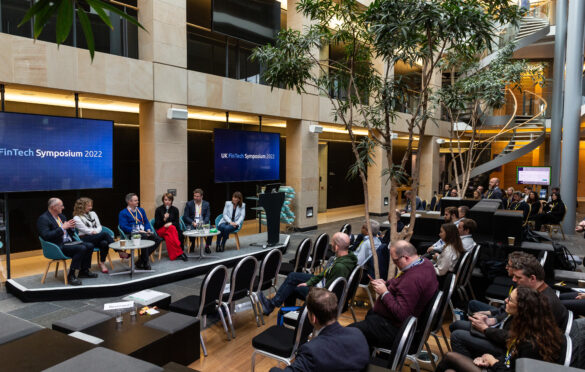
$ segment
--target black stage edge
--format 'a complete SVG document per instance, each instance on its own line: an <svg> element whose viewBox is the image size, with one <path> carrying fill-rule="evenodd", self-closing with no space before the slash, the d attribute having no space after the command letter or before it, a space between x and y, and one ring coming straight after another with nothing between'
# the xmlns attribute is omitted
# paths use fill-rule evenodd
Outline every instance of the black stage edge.
<svg viewBox="0 0 585 372"><path fill-rule="evenodd" d="M384 216L388 216L388 212L383 213L379 213L369 212L369 215L372 216L380 217Z"/></svg>
<svg viewBox="0 0 585 372"><path fill-rule="evenodd" d="M293 231L296 232L304 232L313 230L317 230L318 226L316 225L312 226L310 226L301 228L297 227L293 228Z"/></svg>
<svg viewBox="0 0 585 372"><path fill-rule="evenodd" d="M61 273L59 279L63 285L58 287L44 287L38 282L40 286L35 288L30 288L18 282L18 278L6 280L6 290L24 302L37 302L95 298L100 297L116 297L165 284L206 274L209 270L218 264L223 264L229 268L235 266L239 260L246 256L254 256L260 262L271 249L278 249L285 253L291 239L289 235L281 234L280 242L276 246L259 250L255 249L248 253L244 252L247 248L242 246L239 255L216 259L204 259L196 265L185 267L178 266L170 271L150 274L138 273L131 279L128 273L127 279L115 284L91 285L91 279L83 279L84 285L78 286L64 285ZM54 280L52 273L48 273L47 280ZM190 258L190 263L195 260L195 258ZM156 263L152 266L156 270ZM123 278L125 274L117 276Z"/></svg>

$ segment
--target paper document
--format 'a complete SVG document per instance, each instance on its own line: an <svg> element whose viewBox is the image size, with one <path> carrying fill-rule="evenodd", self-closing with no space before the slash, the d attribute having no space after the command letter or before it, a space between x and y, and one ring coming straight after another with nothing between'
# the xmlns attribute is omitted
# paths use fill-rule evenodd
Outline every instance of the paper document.
<svg viewBox="0 0 585 372"><path fill-rule="evenodd" d="M125 302L108 303L104 304L104 310L116 310L121 309L130 308L134 306L134 301L123 301Z"/></svg>
<svg viewBox="0 0 585 372"><path fill-rule="evenodd" d="M68 335L79 339L96 345L102 343L104 340L88 334L82 332L76 331L71 333Z"/></svg>

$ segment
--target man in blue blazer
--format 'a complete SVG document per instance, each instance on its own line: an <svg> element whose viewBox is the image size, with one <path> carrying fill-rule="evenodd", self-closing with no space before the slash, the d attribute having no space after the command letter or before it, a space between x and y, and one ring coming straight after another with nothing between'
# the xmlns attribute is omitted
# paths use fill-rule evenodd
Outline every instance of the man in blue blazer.
<svg viewBox="0 0 585 372"><path fill-rule="evenodd" d="M312 340L302 345L298 350L294 362L284 369L274 367L269 372L277 372L281 371L290 372L312 371L325 372L359 372L365 370L369 360L369 351L367 342L363 334L358 329L342 327L337 321L338 300L335 294L324 288L318 288L312 287L308 295L306 301L308 320L314 327Z"/></svg>
<svg viewBox="0 0 585 372"><path fill-rule="evenodd" d="M37 221L37 229L41 238L60 247L64 255L72 258L68 275L68 284L73 285L82 285L82 281L78 277L95 278L99 275L90 271L91 263L91 259L94 247L92 243L87 242L75 241L74 237L75 231L75 223L73 219L69 220L62 214L64 208L63 203L59 198L51 198L48 202L48 210L41 215Z"/></svg>
<svg viewBox="0 0 585 372"><path fill-rule="evenodd" d="M204 194L203 189L197 188L193 192L193 199L186 203L184 210L183 220L187 227L190 225L195 228L200 225L210 224L210 203L202 199ZM211 252L209 247L214 236L210 236L206 238L205 252L209 254ZM191 238L192 243L195 238Z"/></svg>

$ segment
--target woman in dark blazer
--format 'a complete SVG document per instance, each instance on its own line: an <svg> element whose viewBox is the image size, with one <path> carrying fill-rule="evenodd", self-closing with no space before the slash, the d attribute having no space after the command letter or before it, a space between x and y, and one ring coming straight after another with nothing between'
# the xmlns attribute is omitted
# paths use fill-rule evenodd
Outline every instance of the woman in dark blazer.
<svg viewBox="0 0 585 372"><path fill-rule="evenodd" d="M243 195L238 191L233 193L231 201L226 201L223 213L223 217L216 228L221 232L217 237L217 242L216 251L220 252L224 251L226 241L229 239L229 234L237 230L243 223L245 216L245 203L243 203Z"/></svg>
<svg viewBox="0 0 585 372"><path fill-rule="evenodd" d="M535 221L535 230L539 231L543 224L558 224L563 220L566 210L564 203L561 198L560 193L553 192L551 195L551 201L543 205L543 213L536 216Z"/></svg>
<svg viewBox="0 0 585 372"><path fill-rule="evenodd" d="M163 205L159 206L155 211L155 215L154 228L159 236L165 240L167 248L167 252L170 260L175 260L176 258L180 258L187 262L188 259L183 250L181 242L183 241L179 223L179 212L177 208L171 205L174 199L172 193L167 193L162 196Z"/></svg>

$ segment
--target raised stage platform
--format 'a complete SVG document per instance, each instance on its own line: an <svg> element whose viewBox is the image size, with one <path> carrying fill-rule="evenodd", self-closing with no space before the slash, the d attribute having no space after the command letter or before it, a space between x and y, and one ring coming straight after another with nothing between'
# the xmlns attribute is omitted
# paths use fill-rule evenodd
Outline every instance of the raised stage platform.
<svg viewBox="0 0 585 372"><path fill-rule="evenodd" d="M276 246L266 248L251 246L252 243L264 243L268 240L265 232L240 238L241 250L228 250L218 253L212 251L212 257L199 260L199 250L189 253L189 261L185 262L181 260L170 261L166 256L159 261L151 262L154 272L135 273L131 279L130 274L112 275L99 273L98 279L83 279L83 285L79 286L64 285L62 269L56 279L52 271L48 274L45 284L41 284L41 274L13 279L9 279L6 283L7 290L24 302L52 301L120 296L156 286L198 276L203 275L216 265L222 264L232 268L244 256L255 256L260 262L270 249L279 248L284 254L290 242L290 235L280 233L280 241ZM116 263L111 273L127 270L127 266Z"/></svg>

